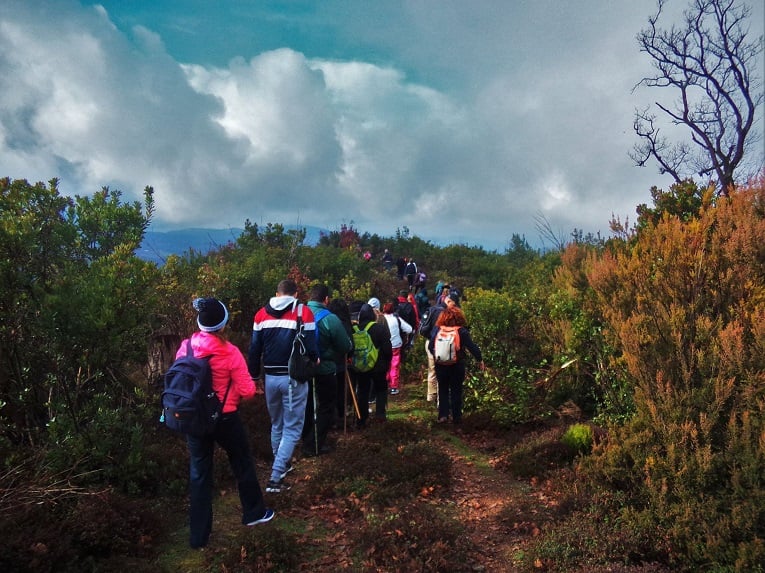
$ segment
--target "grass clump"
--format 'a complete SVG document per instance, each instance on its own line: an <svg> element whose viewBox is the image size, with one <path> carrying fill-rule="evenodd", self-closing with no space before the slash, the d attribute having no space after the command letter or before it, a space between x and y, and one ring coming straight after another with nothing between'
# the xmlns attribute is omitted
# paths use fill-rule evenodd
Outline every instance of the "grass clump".
<svg viewBox="0 0 765 573"><path fill-rule="evenodd" d="M585 454L590 452L593 444L593 432L591 426L579 423L569 426L561 438L562 443L575 452L581 454Z"/></svg>

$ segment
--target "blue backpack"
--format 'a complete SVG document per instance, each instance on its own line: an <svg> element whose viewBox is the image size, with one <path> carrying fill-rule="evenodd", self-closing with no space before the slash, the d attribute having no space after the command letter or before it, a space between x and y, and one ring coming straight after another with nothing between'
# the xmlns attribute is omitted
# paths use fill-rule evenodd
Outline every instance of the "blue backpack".
<svg viewBox="0 0 765 573"><path fill-rule="evenodd" d="M204 437L212 434L221 415L223 405L212 388L212 373L209 362L209 357L195 358L190 337L187 341L187 351L185 356L176 359L164 376L164 390L161 397L163 410L160 419L167 427L175 431L197 437ZM224 404L231 386L230 381L224 397Z"/></svg>

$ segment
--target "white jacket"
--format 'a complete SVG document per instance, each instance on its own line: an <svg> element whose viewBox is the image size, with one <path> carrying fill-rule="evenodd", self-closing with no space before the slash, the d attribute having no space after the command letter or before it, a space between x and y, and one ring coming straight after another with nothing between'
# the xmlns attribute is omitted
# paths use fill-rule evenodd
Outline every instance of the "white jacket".
<svg viewBox="0 0 765 573"><path fill-rule="evenodd" d="M400 318L393 314L383 314L388 324L389 330L391 334L391 342L392 348L400 348L403 344L402 332L405 334L410 334L413 330L411 326L404 320L398 319Z"/></svg>

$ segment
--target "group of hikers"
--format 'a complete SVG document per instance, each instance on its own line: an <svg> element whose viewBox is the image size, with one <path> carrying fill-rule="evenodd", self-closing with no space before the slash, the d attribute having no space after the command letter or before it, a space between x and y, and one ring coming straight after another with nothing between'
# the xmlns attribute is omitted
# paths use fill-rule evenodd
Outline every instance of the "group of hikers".
<svg viewBox="0 0 765 573"><path fill-rule="evenodd" d="M409 291L415 294L425 286L426 275L422 270L418 270L417 264L412 257L406 257L400 256L395 261L396 273L398 280L402 280L406 279L409 287ZM394 259L388 248L385 248L382 257L383 268L387 271L392 271L394 264Z"/></svg>
<svg viewBox="0 0 765 573"><path fill-rule="evenodd" d="M432 306L423 287L418 288L419 300L411 288L382 304L378 298L348 303L340 298L331 299L327 285L313 286L306 304L299 302L297 284L290 278L279 282L274 296L254 315L252 335L246 361L239 349L222 336L229 317L225 304L216 298L195 299L199 331L181 343L176 359L192 351L195 357L209 357L213 389L222 404L221 415L212 434L200 437L188 436L190 463L190 546L196 548L207 546L212 526L213 457L215 442L225 450L238 485L244 525L254 525L271 521L275 511L266 507L250 451L247 434L238 414L239 404L263 390L271 423L270 441L274 458L265 492L279 493L289 488L285 481L292 468L293 455L299 444L304 457L323 455L333 451L327 437L330 430L346 423L348 410L352 407L357 429L364 429L371 419L383 423L387 418L388 396L400 393L400 366L418 334L423 338L428 359L427 400L437 402L437 423L461 423L466 350L484 367L481 351L471 338L456 289L440 283ZM290 377L289 362L298 328L304 331L305 351L316 368L311 380L297 380Z"/></svg>

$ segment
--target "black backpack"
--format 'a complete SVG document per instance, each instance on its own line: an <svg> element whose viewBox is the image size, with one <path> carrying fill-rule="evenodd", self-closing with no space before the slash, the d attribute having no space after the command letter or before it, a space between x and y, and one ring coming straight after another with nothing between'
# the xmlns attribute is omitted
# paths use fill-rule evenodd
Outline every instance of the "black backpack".
<svg viewBox="0 0 765 573"><path fill-rule="evenodd" d="M419 334L429 339L438 317L443 309L444 308L436 305L429 308L428 311L424 314L420 325Z"/></svg>
<svg viewBox="0 0 765 573"><path fill-rule="evenodd" d="M185 356L176 359L164 376L164 390L161 397L163 410L160 420L169 428L175 431L197 437L203 437L213 433L222 411L222 405L212 387L212 373L209 362L209 357L199 358L194 356L190 337L187 341L187 352ZM224 397L224 404L231 386L230 381Z"/></svg>
<svg viewBox="0 0 765 573"><path fill-rule="evenodd" d="M404 320L412 327L413 331L416 327L416 314L413 306L410 302L406 301L406 302L398 302L397 314L400 318Z"/></svg>

